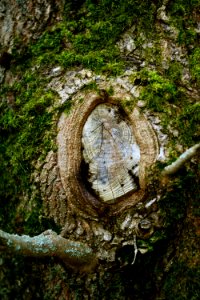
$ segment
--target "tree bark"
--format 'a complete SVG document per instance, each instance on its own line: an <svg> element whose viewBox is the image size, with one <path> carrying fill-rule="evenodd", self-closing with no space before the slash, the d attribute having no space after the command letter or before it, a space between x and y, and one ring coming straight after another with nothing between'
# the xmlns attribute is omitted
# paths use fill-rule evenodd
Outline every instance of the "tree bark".
<svg viewBox="0 0 200 300"><path fill-rule="evenodd" d="M95 267L97 261L92 249L85 244L65 239L51 230L48 230L37 236L32 237L25 235L20 236L15 234L10 234L1 230L0 231L0 245L7 250L17 253L24 256L39 257L55 257L59 258L68 266L78 269L85 270L89 271Z"/></svg>
<svg viewBox="0 0 200 300"><path fill-rule="evenodd" d="M92 270L96 265L97 259L92 249L85 244L84 243L72 241L64 238L59 235L51 230L48 230L35 237L31 237L27 235L20 236L15 234L10 234L0 230L0 246L4 248L9 251L15 252L24 256L39 257L58 257L68 266L86 271ZM162 177L176 174L184 165L187 162L194 156L196 155L200 147L200 144L197 144L187 150L174 162L170 165L164 168L165 169L161 172ZM137 246L136 249L135 258L137 253Z"/></svg>

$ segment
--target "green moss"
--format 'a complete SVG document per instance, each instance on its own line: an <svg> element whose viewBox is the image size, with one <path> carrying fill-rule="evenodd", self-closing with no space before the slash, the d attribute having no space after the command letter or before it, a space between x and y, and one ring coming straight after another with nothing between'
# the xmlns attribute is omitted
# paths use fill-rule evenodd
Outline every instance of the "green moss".
<svg viewBox="0 0 200 300"><path fill-rule="evenodd" d="M187 201L187 196L185 191L184 186L189 186L187 185L191 182L189 175L188 178L186 173L182 178L174 178L173 182L169 190L171 191L165 191L162 198L160 202L160 207L162 212L165 219L165 223L166 229L169 225L171 231L171 226L176 226L179 221L183 219L186 213Z"/></svg>
<svg viewBox="0 0 200 300"><path fill-rule="evenodd" d="M200 270L196 267L192 268L188 268L188 266L182 263L175 263L166 278L165 281L164 288L166 299L173 300L186 300L190 299L191 300L195 300L199 299L200 287L199 279L200 275Z"/></svg>
<svg viewBox="0 0 200 300"><path fill-rule="evenodd" d="M43 66L59 64L65 67L81 66L89 68L98 72L102 72L114 75L120 74L124 68L124 62L120 55L118 48L116 47L116 43L122 33L134 24L140 29L145 31L147 35L154 32L154 20L156 13L156 5L149 1L124 1L122 0L118 1L100 0L97 5L94 1L87 1L77 4L79 8L74 14L71 10L73 4L71 1L66 7L66 16L63 21L48 29L39 39L36 43L31 45L26 51L27 60L33 64ZM20 57L17 45L13 54L19 61ZM160 1L156 4L159 8ZM25 55L24 51L21 55ZM19 44L16 40L16 45Z"/></svg>
<svg viewBox="0 0 200 300"><path fill-rule="evenodd" d="M181 112L176 121L177 123L177 128L179 129L180 133L180 139L183 144L186 144L191 145L198 142L199 141L200 131L200 103L196 102L198 103L190 104L189 104L183 108L182 112Z"/></svg>
<svg viewBox="0 0 200 300"><path fill-rule="evenodd" d="M48 228L60 232L59 228L55 229L55 224L43 216L42 203L39 193L35 193L30 177L33 166L38 159L43 160L49 150L54 148L54 121L57 110L54 106L54 102L57 96L51 91L46 89L47 81L42 74L42 70L46 70L58 64L66 69L77 66L91 69L98 73L104 73L108 75L117 75L124 71L126 65L115 45L121 34L135 24L135 45L144 52L144 58L147 64L153 59L153 63L160 69L159 46L148 49L141 48L143 41L140 36L140 32L156 41L155 22L157 8L161 6L164 1L117 0L68 1L65 5L65 17L63 21L46 30L36 42L26 47L22 46L22 41L16 39L11 70L18 78L12 87L4 86L1 92L0 113L0 132L1 136L0 147L0 171L1 175L0 186L0 222L2 228L9 231L34 235ZM164 272L162 263L159 272L157 264L166 256L166 249L173 240L177 238L185 216L188 205L188 199L192 199L195 204L195 215L199 216L199 193L194 174L187 174L181 170L180 178L173 180L172 186L166 190L159 203L164 221L164 228L157 230L150 239L137 241L139 247L148 249L148 253L141 257L139 252L135 264L126 268L112 269L100 276L96 282L92 282L95 292L96 299L104 298L115 299L130 298L139 299L153 299L159 288L159 274ZM164 131L168 134L172 147L172 159L176 158L178 154L175 148L179 142L186 148L199 141L199 127L200 116L199 105L195 100L188 97L184 88L179 88L182 72L182 65L177 62L172 62L166 71L154 71L144 70L136 73L132 78L133 82L138 78L143 89L141 97L147 104L147 108L155 112L159 112ZM50 290L49 283L41 281L40 265L21 259L14 260L9 257L5 263L7 267L4 272L8 278L8 283L1 280L0 296L6 298L29 298L31 294L36 299L57 299L60 295L60 284L54 287L55 273L51 277L52 286ZM178 28L179 32L177 41L188 50L190 67L192 77L191 84L199 83L199 70L200 52L197 46L196 18L199 0L186 1L182 0L175 0L168 3L167 12L171 17L171 24ZM196 278L200 275L196 268L191 268L178 261L166 275L164 286L166 299L187 299L196 300L199 296L199 284ZM70 294L76 299L82 299L85 286L85 277L79 277L79 283L74 278L72 273L63 272L63 285L69 284ZM179 136L174 138L168 129L169 124L179 131ZM68 114L71 108L72 102L68 100L61 108ZM24 196L30 196L28 209L19 206L24 202ZM124 104L132 110L135 103L130 101ZM13 95L15 99L14 103L7 103L6 99ZM131 262L134 255L133 246L128 253ZM97 89L94 83L86 88ZM38 295L38 285L43 293ZM112 87L107 92L112 95ZM31 71L37 68L37 72ZM44 268L46 276L46 265Z"/></svg>
<svg viewBox="0 0 200 300"><path fill-rule="evenodd" d="M159 206L161 214L163 221L163 227L160 232L156 233L157 237L160 238L161 236L171 242L180 235L180 233L184 225L185 225L183 221L186 217L188 213L188 208L192 200L194 206L198 203L199 199L198 177L196 167L194 169L188 172L185 170L179 173L179 177L173 178L170 186L168 185L167 189L163 192L162 196L159 202ZM183 237L187 240L187 234ZM154 235L152 238L154 239ZM154 242L153 240L150 242Z"/></svg>
<svg viewBox="0 0 200 300"><path fill-rule="evenodd" d="M82 91L96 91L98 93L99 92L99 88L96 82L97 81L91 81L89 84L85 85L82 89Z"/></svg>
<svg viewBox="0 0 200 300"><path fill-rule="evenodd" d="M158 112L161 119L161 124L163 127L164 132L166 132L170 138L171 147L175 148L178 142L187 147L191 146L199 141L200 129L199 125L200 121L199 103L191 103L191 99L187 95L187 91L181 86L182 66L177 62L172 62L165 74L159 73L156 71L152 71L145 69L132 75L132 82L139 81L142 88L140 95L140 99L146 101L146 107L154 112ZM178 136L173 136L171 131L169 131L170 127L178 130ZM198 70L198 62L196 68Z"/></svg>
<svg viewBox="0 0 200 300"><path fill-rule="evenodd" d="M107 92L109 96L113 96L114 94L114 89L112 85L111 84L107 90Z"/></svg>
<svg viewBox="0 0 200 300"><path fill-rule="evenodd" d="M182 76L183 68L182 64L176 61L172 62L171 62L168 69L166 71L166 77L172 81L176 84L179 84Z"/></svg>
<svg viewBox="0 0 200 300"><path fill-rule="evenodd" d="M179 31L179 33L177 39L178 43L187 47L191 47L191 45L197 45L198 43L198 37L197 33L195 29L197 26L198 21L197 18L198 13L200 6L200 1L198 0L187 1L181 0L178 0L174 1L170 1L169 5L168 6L168 10L170 14L172 23Z"/></svg>
<svg viewBox="0 0 200 300"><path fill-rule="evenodd" d="M190 63L190 67L191 73L193 80L196 80L199 86L200 84L200 48L198 47L196 48L195 48L189 58Z"/></svg>
<svg viewBox="0 0 200 300"><path fill-rule="evenodd" d="M167 78L162 76L155 71L149 71L144 69L140 72L141 84L141 86L143 82L145 82L145 86L142 91L140 98L145 101L146 101L148 108L149 108L157 112L166 112L168 109L168 104L176 102L177 92L177 88L173 81L171 81Z"/></svg>
<svg viewBox="0 0 200 300"><path fill-rule="evenodd" d="M122 108L125 108L126 109L131 113L135 105L135 101L133 99L127 100L128 99L123 99L123 101L121 103Z"/></svg>
<svg viewBox="0 0 200 300"><path fill-rule="evenodd" d="M41 212L41 202L35 201L30 213L19 215L17 208L25 195L31 196L32 185L30 179L31 172L33 168L33 163L39 159L44 159L48 151L55 148L53 143L54 133L53 128L55 124L52 118L56 111L53 107L57 96L53 91L43 89L46 83L38 74L28 71L21 77L21 81L15 83L11 86L3 86L1 93L0 112L0 129L1 133L0 154L1 161L0 168L1 173L0 190L1 205L0 208L0 217L1 227L9 231L15 231L15 226L21 227L24 220L29 228L28 222L32 224L37 232L39 231L36 220ZM11 97L12 101L8 102Z"/></svg>
<svg viewBox="0 0 200 300"><path fill-rule="evenodd" d="M137 242L137 247L140 249L144 249L144 250L149 252L153 251L153 247L151 243L151 241L147 240L142 240L138 239Z"/></svg>
<svg viewBox="0 0 200 300"><path fill-rule="evenodd" d="M6 229L8 225L14 229L17 208L24 191L28 191L31 185L29 176L31 172L33 162L39 159L43 160L48 150L56 148L53 142L53 129L54 124L53 117L57 112L53 107L56 96L53 92L45 88L49 79L45 79L42 71L59 64L65 68L79 66L91 69L98 73L102 72L108 75L118 75L124 70L125 64L116 45L118 39L123 32L134 24L140 30L145 31L146 35L153 33L154 25L154 18L156 14L156 5L149 1L118 1L102 0L97 2L89 1L77 2L78 8L74 13L75 4L71 2L66 3L63 21L56 24L45 31L37 41L27 46L22 46L23 42L19 38L15 40L12 56L11 72L18 78L12 86L4 86L1 93L2 99L0 106L0 122L2 137L0 148L0 157L3 162L0 167L3 174L0 186L0 192L3 204L1 208L1 216L7 215L7 220L1 217L1 225ZM36 225L36 218L35 211L40 209L41 202L37 199L32 215L22 216L29 224L26 229L30 231L31 223ZM72 103L69 101L61 108L68 113ZM14 99L13 103L6 104L9 97ZM157 3L158 7L161 1Z"/></svg>
<svg viewBox="0 0 200 300"><path fill-rule="evenodd" d="M166 185L166 188L162 188L161 198L158 203L159 209L159 217L162 224L161 228L157 228L153 235L149 238L145 240L138 240L137 242L138 248L141 248L150 251L150 252L155 250L159 244L168 243L172 242L180 233L181 229L184 225L183 220L185 220L188 210L189 202L192 198L193 205L196 210L197 217L199 212L197 208L199 200L198 181L198 166L195 166L195 168L188 171L186 169L182 169L176 177L171 178L170 184ZM151 197L155 197L157 193L159 183L157 183L154 187L150 187L149 193L151 194ZM155 173L158 172L158 177L161 170L161 166L157 166L157 172L155 167L154 172L154 176L156 176Z"/></svg>

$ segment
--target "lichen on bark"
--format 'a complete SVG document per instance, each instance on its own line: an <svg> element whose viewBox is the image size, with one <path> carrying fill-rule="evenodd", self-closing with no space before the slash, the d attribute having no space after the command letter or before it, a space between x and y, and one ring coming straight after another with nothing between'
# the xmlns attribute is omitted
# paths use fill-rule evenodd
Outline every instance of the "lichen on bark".
<svg viewBox="0 0 200 300"><path fill-rule="evenodd" d="M43 257L56 257L62 260L64 264L70 267L78 269L83 269L88 271L93 269L97 263L97 259L92 249L85 244L78 242L68 240L61 237L51 230L46 231L38 236L31 237L27 235L22 235L10 234L0 230L0 243L1 247L4 246L6 250L19 255L34 257L42 258Z"/></svg>

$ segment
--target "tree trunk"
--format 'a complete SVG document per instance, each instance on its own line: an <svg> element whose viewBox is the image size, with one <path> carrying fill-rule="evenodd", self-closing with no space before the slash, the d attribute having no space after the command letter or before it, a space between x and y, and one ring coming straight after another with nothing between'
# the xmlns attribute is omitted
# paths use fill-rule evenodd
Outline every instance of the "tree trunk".
<svg viewBox="0 0 200 300"><path fill-rule="evenodd" d="M183 3L179 1L117 1L83 1L45 0L3 1L0 5L0 82L1 86L0 101L0 226L0 299L118 299L151 300L198 299L198 234L199 156L199 66L200 56L198 42L199 29L198 20L199 2Z"/></svg>

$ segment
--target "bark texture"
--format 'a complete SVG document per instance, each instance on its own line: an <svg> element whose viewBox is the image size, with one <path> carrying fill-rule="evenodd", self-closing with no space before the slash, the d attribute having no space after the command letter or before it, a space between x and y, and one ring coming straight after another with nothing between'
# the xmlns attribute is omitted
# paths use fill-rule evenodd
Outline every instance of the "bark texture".
<svg viewBox="0 0 200 300"><path fill-rule="evenodd" d="M0 227L6 231L0 231L1 254L0 261L0 298L4 300L10 299L87 300L125 300L166 300L199 299L197 238L199 234L198 226L199 184L198 162L199 140L199 70L200 66L199 35L199 0L189 1L174 0L152 1L132 0L128 1L40 0L2 0L0 4L0 126L1 141L0 146ZM103 148L103 154L99 169L95 164L99 157L97 152L92 165L88 166L93 155L86 161L83 147L87 148L88 141L83 143L83 129L96 107L103 104L118 107L130 126L130 131L123 127L121 136L132 133L140 150L139 171L136 166L122 162L121 155L125 141L121 144L109 139L113 129L119 127L109 118L100 124L100 155ZM117 192L112 203L104 202L90 186L90 179L94 183L96 174L99 182L107 172L111 158L118 159L120 171L114 166L108 181ZM121 169L126 166L133 167L137 188L128 189ZM160 171L173 157L177 157L183 153L173 164ZM94 149L93 140L89 140L90 148ZM123 184L127 192L122 196ZM106 157L109 148L112 155ZM20 235L5 233L13 231ZM48 230L49 227L61 235ZM106 158L106 170L104 166L104 157ZM22 253L15 256L9 253ZM186 168L181 168L190 161Z"/></svg>
<svg viewBox="0 0 200 300"><path fill-rule="evenodd" d="M0 230L0 245L6 247L4 249L20 255L25 256L42 258L43 257L56 257L60 259L68 266L78 269L84 269L88 271L92 269L96 264L96 259L92 249L85 244L65 239L51 230L48 230L41 234L37 236L32 237L25 235L20 236L15 234L10 234Z"/></svg>
<svg viewBox="0 0 200 300"><path fill-rule="evenodd" d="M29 42L37 39L44 32L45 28L53 22L61 20L62 15L62 11L64 7L64 0L58 0L54 1L50 0L41 1L39 0L35 1L31 0L25 1L24 0L20 1L12 0L10 1L2 0L0 4L0 37L1 35L0 45L3 50L9 53L11 53L14 47L18 46L20 48L23 44L23 48Z"/></svg>

